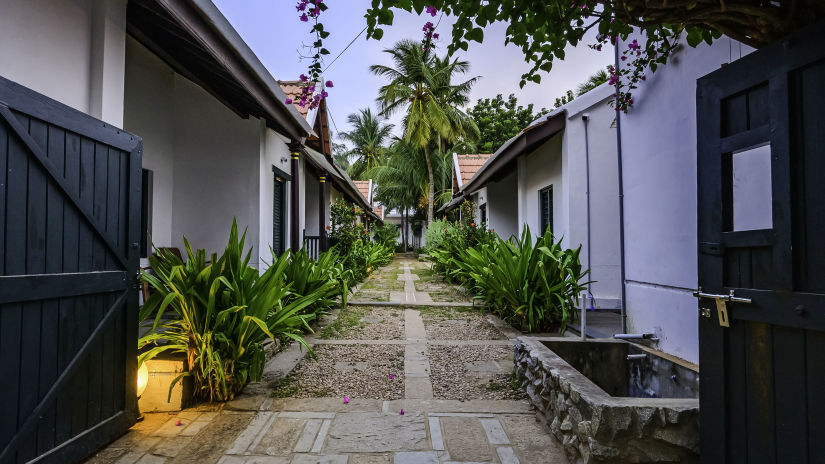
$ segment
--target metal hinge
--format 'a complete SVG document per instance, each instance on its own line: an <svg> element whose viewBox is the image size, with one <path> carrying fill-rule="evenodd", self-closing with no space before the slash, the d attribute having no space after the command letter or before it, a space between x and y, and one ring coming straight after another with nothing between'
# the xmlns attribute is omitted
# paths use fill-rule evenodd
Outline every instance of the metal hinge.
<svg viewBox="0 0 825 464"><path fill-rule="evenodd" d="M700 298L713 299L716 304L717 311L720 327L730 327L729 316L727 306L728 302L744 303L749 304L753 301L749 298L735 297L734 290L730 290L729 295L719 294L702 293L701 286L697 291L693 292L693 297ZM700 308L700 316L708 318L710 317L710 311L706 308Z"/></svg>

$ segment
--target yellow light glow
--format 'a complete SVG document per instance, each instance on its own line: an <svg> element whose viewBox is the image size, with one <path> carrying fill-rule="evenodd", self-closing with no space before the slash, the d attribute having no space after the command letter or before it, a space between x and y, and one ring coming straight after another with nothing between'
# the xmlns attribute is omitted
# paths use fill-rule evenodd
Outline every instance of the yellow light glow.
<svg viewBox="0 0 825 464"><path fill-rule="evenodd" d="M137 380L137 396L140 397L143 393L147 387L149 374L148 369L146 363L143 363L140 367L138 371Z"/></svg>

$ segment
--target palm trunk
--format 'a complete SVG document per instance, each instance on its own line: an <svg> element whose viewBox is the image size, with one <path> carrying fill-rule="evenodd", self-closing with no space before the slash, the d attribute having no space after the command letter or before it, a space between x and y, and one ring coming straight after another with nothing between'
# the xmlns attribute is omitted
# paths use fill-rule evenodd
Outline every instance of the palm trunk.
<svg viewBox="0 0 825 464"><path fill-rule="evenodd" d="M434 195L435 191L434 186L434 176L433 169L430 157L429 148L425 145L424 151L428 172L429 183L428 202L427 223L428 227L432 222L434 217Z"/></svg>
<svg viewBox="0 0 825 464"><path fill-rule="evenodd" d="M404 234L405 252L409 251L408 250L409 240L409 208L405 206L404 213L405 217L404 222Z"/></svg>

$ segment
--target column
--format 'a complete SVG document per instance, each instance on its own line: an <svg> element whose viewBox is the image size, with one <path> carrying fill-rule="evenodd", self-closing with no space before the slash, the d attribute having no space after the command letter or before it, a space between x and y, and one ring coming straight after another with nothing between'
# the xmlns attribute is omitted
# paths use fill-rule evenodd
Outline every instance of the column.
<svg viewBox="0 0 825 464"><path fill-rule="evenodd" d="M319 191L319 235L320 239L319 248L319 252L327 251L327 233L326 229L327 221L327 210L329 203L329 188L326 179L326 173L322 173L319 177L319 182L320 186Z"/></svg>
<svg viewBox="0 0 825 464"><path fill-rule="evenodd" d="M288 145L291 153L291 172L292 176L291 185L290 214L290 236L291 250L295 253L300 250L302 238L300 232L299 226L300 210L300 196L299 183L300 175L299 168L300 151L302 147L299 143L293 142Z"/></svg>

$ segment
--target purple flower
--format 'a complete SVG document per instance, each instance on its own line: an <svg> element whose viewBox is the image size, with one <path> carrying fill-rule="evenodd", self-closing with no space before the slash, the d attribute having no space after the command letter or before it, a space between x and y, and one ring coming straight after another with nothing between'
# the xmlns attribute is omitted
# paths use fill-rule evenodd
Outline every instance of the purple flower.
<svg viewBox="0 0 825 464"><path fill-rule="evenodd" d="M285 101L286 104L288 105L293 103L293 100L291 98L287 98Z"/></svg>
<svg viewBox="0 0 825 464"><path fill-rule="evenodd" d="M324 90L320 93L321 98L326 98L328 97L328 93Z"/></svg>
<svg viewBox="0 0 825 464"><path fill-rule="evenodd" d="M300 81L302 82L306 82L308 79L308 77L306 75L302 74L299 77Z"/></svg>
<svg viewBox="0 0 825 464"><path fill-rule="evenodd" d="M433 38L436 39L440 38L439 37L439 35L440 34L437 33L433 34Z"/></svg>
<svg viewBox="0 0 825 464"><path fill-rule="evenodd" d="M405 413L403 409L402 408L399 412L399 415L404 415Z"/></svg>
<svg viewBox="0 0 825 464"><path fill-rule="evenodd" d="M389 374L389 380L393 380L395 379L395 375L393 374Z"/></svg>
<svg viewBox="0 0 825 464"><path fill-rule="evenodd" d="M426 13L427 13L434 17L437 13L437 9L433 6L427 6L426 9Z"/></svg>
<svg viewBox="0 0 825 464"><path fill-rule="evenodd" d="M629 48L632 50L637 50L641 47L640 46L635 38L631 43L628 44L628 48Z"/></svg>
<svg viewBox="0 0 825 464"><path fill-rule="evenodd" d="M304 13L299 17L300 21L304 22L308 22L308 18L307 14Z"/></svg>
<svg viewBox="0 0 825 464"><path fill-rule="evenodd" d="M343 399L343 403L345 404L349 404L350 400L351 399L347 396L344 396Z"/></svg>
<svg viewBox="0 0 825 464"><path fill-rule="evenodd" d="M326 80L325 86L330 88L334 87L333 82L328 80L327 82Z"/></svg>

